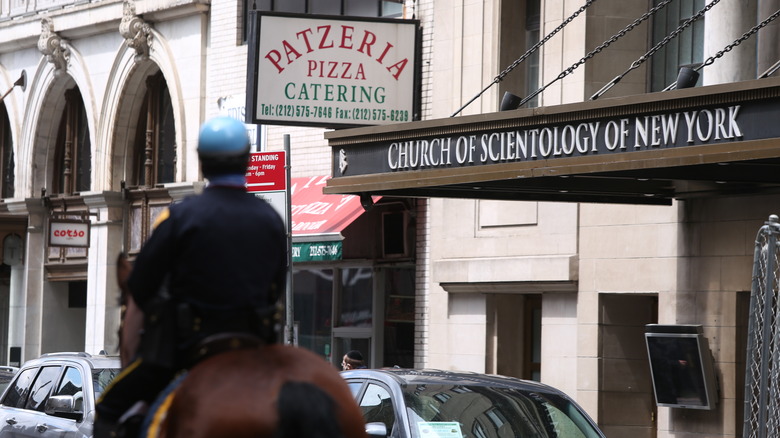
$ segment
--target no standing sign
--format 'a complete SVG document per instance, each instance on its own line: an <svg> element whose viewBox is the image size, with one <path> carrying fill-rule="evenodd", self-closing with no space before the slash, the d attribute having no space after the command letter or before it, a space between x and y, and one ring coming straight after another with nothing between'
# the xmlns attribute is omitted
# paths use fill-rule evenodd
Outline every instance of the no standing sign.
<svg viewBox="0 0 780 438"><path fill-rule="evenodd" d="M287 212L286 202L287 178L285 169L286 159L286 154L283 150L278 152L259 152L250 154L250 161L246 175L246 180L247 192L256 194L255 196L265 199L280 215L286 221Z"/></svg>

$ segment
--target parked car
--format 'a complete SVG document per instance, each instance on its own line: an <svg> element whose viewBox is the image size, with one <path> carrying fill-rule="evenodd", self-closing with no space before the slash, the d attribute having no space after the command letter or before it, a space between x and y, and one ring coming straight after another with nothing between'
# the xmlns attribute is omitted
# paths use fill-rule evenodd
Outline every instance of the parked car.
<svg viewBox="0 0 780 438"><path fill-rule="evenodd" d="M572 400L561 391L544 384L508 377L473 373L430 370L392 369L388 368L347 371L340 373L347 382L363 412L366 422L366 431L372 436L388 436L394 438L453 438L548 437L605 438L591 418Z"/></svg>
<svg viewBox="0 0 780 438"><path fill-rule="evenodd" d="M0 436L45 438L49 437L68 438L80 438L91 437L95 412L95 404L100 395L110 382L120 371L120 362L118 356L91 355L87 353L50 353L29 361L23 364L0 398Z"/></svg>
<svg viewBox="0 0 780 438"><path fill-rule="evenodd" d="M15 375L19 368L10 366L0 366L0 395L3 392Z"/></svg>

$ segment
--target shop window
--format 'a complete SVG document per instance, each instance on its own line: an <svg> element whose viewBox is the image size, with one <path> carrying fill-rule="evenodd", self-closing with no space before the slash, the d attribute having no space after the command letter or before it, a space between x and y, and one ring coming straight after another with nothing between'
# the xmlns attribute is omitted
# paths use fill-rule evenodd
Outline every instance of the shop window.
<svg viewBox="0 0 780 438"><path fill-rule="evenodd" d="M14 195L14 156L11 131L10 123L5 105L0 105L0 195L3 198L12 198Z"/></svg>
<svg viewBox="0 0 780 438"><path fill-rule="evenodd" d="M399 268L387 269L384 276L385 280L385 311L384 334L384 366L398 366L404 368L412 368L414 364L415 299L415 270L413 266L406 268Z"/></svg>
<svg viewBox="0 0 780 438"><path fill-rule="evenodd" d="M368 367L395 366L410 368L414 366L415 300L415 266L409 265L380 268L365 266L322 268L299 268L295 270L293 279L294 321L297 331L298 345L321 355L327 360L337 366L344 354L351 350L361 351Z"/></svg>
<svg viewBox="0 0 780 438"><path fill-rule="evenodd" d="M90 190L91 181L91 146L88 123L85 109L81 95L76 87L65 92L65 108L61 117L55 148L55 162L52 185L52 194L61 194L68 195L78 192Z"/></svg>
<svg viewBox="0 0 780 438"><path fill-rule="evenodd" d="M686 66L697 67L703 60L704 30L706 15L705 17L698 19L656 53L651 59L651 91L661 91L676 80L680 68ZM683 0L671 3L657 12L653 18L653 36L652 47L662 40L698 11L704 7L706 0ZM654 5L658 5L662 0L654 0ZM704 83L700 78L699 83Z"/></svg>
<svg viewBox="0 0 780 438"><path fill-rule="evenodd" d="M331 336L332 323L333 279L334 271L330 269L306 269L295 272L293 277L294 319L298 329L298 345L323 356L326 360L330 361L332 353Z"/></svg>
<svg viewBox="0 0 780 438"><path fill-rule="evenodd" d="M339 327L371 327L373 322L373 274L371 268L363 267L358 267L354 268L345 268L341 270L341 281L340 308L338 324Z"/></svg>
<svg viewBox="0 0 780 438"><path fill-rule="evenodd" d="M74 281L68 283L68 308L86 308L87 302L87 281Z"/></svg>

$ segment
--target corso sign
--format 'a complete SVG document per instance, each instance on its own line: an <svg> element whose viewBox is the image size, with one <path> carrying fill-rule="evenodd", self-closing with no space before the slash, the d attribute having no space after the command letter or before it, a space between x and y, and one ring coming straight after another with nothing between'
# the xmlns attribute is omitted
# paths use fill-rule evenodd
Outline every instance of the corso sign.
<svg viewBox="0 0 780 438"><path fill-rule="evenodd" d="M89 247L90 226L89 222L73 220L52 219L50 223L49 246L78 247Z"/></svg>

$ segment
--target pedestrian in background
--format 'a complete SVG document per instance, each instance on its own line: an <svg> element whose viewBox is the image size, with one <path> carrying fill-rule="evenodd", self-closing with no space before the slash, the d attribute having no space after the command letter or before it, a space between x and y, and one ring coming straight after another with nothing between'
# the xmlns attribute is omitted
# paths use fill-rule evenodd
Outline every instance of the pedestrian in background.
<svg viewBox="0 0 780 438"><path fill-rule="evenodd" d="M342 369L345 370L364 369L366 368L363 356L358 350L352 350L344 355L342 362Z"/></svg>

